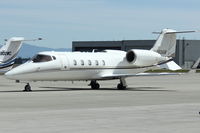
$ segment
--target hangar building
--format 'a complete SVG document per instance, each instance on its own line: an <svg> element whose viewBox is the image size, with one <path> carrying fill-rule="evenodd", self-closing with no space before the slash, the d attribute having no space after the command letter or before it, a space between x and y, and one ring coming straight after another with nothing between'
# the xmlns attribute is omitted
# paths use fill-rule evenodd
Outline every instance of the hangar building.
<svg viewBox="0 0 200 133"><path fill-rule="evenodd" d="M72 51L83 51L87 52L95 50L99 51L107 49L112 49L128 51L130 49L150 49L154 44L156 40L122 40L120 41L73 41L72 44ZM198 59L200 56L200 40L192 40L178 39L177 42L176 51L176 55L174 59L176 63L180 65L182 67L187 69L191 67Z"/></svg>

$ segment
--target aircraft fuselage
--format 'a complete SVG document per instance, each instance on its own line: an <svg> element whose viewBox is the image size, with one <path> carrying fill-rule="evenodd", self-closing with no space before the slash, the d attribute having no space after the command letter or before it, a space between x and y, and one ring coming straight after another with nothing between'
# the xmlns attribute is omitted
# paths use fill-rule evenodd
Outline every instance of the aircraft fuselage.
<svg viewBox="0 0 200 133"><path fill-rule="evenodd" d="M31 60L22 65L15 68L6 74L9 78L14 79L26 81L41 81L45 80L45 81L68 80L77 80L108 79L112 79L116 78L111 75L130 74L135 74L144 71L150 67L154 67L154 63L150 63L149 67L142 66L138 66L128 62L126 58L126 54L127 52L115 50L108 50L104 52L42 52L35 56L41 56L37 62L37 57L35 57ZM109 75L112 77L105 77ZM11 76L8 76L10 72Z"/></svg>

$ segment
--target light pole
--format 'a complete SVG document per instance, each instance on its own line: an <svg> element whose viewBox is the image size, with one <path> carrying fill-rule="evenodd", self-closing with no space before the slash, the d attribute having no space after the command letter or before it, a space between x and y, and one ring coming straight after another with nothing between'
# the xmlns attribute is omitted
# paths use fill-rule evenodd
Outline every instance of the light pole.
<svg viewBox="0 0 200 133"><path fill-rule="evenodd" d="M185 62L186 54L185 56L186 52L186 47L189 46L189 43L186 43L185 45L185 38L183 36L182 43L183 49L183 53L182 58L183 56L182 66L183 64L185 68Z"/></svg>

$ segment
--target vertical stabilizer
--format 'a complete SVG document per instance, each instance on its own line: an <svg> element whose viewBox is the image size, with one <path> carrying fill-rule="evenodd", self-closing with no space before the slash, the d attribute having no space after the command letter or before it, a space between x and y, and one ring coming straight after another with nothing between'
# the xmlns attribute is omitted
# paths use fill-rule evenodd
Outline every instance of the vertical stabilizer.
<svg viewBox="0 0 200 133"><path fill-rule="evenodd" d="M176 31L171 29L163 29L154 45L152 49L151 50L160 54L163 56L168 57L173 57L175 56L176 44Z"/></svg>
<svg viewBox="0 0 200 133"><path fill-rule="evenodd" d="M22 43L23 40L24 42L24 38L22 37L13 37L11 38L7 41L5 45L0 48L0 61L1 63L5 63L6 62L14 59L17 55L21 47Z"/></svg>
<svg viewBox="0 0 200 133"><path fill-rule="evenodd" d="M151 50L160 54L165 57L175 57L176 45L176 34L179 33L185 33L198 32L196 31L178 31L178 32L172 29L163 29L162 31L158 33L159 32L153 32L156 33L160 34L154 45Z"/></svg>

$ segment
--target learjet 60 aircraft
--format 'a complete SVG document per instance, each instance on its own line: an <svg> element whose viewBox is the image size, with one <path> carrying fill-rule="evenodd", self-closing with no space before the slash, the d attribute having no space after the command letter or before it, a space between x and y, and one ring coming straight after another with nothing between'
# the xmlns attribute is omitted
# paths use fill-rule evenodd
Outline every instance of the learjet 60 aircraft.
<svg viewBox="0 0 200 133"><path fill-rule="evenodd" d="M127 85L125 79L125 78L133 76L137 76L156 75L154 74L149 74L141 73L149 69L160 67L164 67L168 69L173 70L181 69L171 58L175 56L176 40L176 33L180 33L195 32L193 31L186 31L178 32L174 30L170 29L164 29L158 34L160 34L158 38L153 47L149 50L136 49L132 49L127 52L118 50L105 50L101 52L52 52L54 51L46 52L41 52L36 55L29 61L9 71L5 74L7 78L15 80L26 81L71 81L82 80L91 81L90 85L92 89L96 89L101 88L97 81L100 80L104 80L119 79L120 81L116 88L121 89L126 89ZM29 83L25 87L25 91L32 91ZM161 73L157 75L162 75Z"/></svg>

